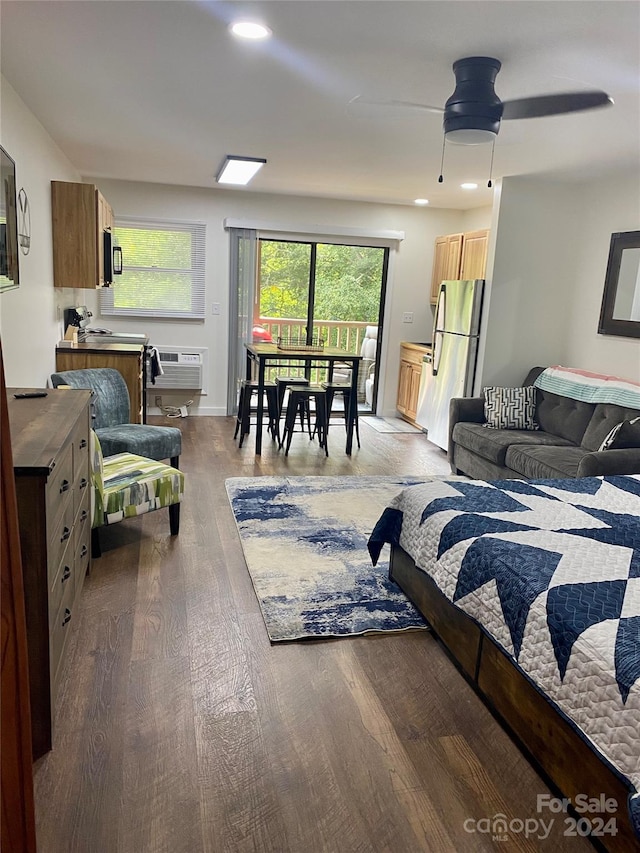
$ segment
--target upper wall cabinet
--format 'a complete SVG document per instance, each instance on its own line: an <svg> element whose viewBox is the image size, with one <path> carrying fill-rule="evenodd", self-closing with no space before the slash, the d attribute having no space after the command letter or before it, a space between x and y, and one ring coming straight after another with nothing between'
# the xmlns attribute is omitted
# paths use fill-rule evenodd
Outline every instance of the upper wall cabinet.
<svg viewBox="0 0 640 853"><path fill-rule="evenodd" d="M96 288L107 286L111 283L109 272L112 263L105 264L105 246L110 260L114 219L111 207L96 187L91 184L51 181L54 282L55 287Z"/></svg>
<svg viewBox="0 0 640 853"><path fill-rule="evenodd" d="M435 247L430 299L433 304L437 301L440 285L443 280L472 279L481 279L485 278L489 229L482 229L477 231L440 236L436 238Z"/></svg>

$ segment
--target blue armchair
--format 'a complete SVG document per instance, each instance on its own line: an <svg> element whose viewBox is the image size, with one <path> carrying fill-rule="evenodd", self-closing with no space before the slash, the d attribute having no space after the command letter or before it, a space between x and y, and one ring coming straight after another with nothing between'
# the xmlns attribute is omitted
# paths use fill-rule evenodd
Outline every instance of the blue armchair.
<svg viewBox="0 0 640 853"><path fill-rule="evenodd" d="M117 370L110 368L89 368L51 374L51 382L54 388L62 386L93 391L92 406L92 426L98 437L105 457L121 453L130 453L158 461L170 458L172 467L178 468L181 449L181 432L179 428L130 423L130 398L124 378Z"/></svg>

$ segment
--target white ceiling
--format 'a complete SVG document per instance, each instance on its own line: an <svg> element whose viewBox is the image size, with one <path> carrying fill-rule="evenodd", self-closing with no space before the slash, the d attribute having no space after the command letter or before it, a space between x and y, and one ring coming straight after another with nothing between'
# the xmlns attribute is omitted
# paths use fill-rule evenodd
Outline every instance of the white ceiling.
<svg viewBox="0 0 640 853"><path fill-rule="evenodd" d="M346 106L355 95L442 105L454 88L452 61L468 55L489 55L503 62L495 87L502 100L574 89L602 88L615 99L614 107L571 115L503 122L495 148L493 178L516 174L546 174L572 180L638 166L640 158L640 4L632 0L496 0L411 0L297 0L265 2L225 2L98 0L28 2L4 0L0 6L1 72L83 176L209 187L226 153L267 158L268 163L248 187L254 191L403 203L425 196L437 207L470 208L492 202L487 185L491 146L447 146L443 184L437 184L442 146L441 118L435 114L383 109L354 112ZM238 17L260 19L272 29L274 38L262 43L239 42L228 33L227 22ZM461 180L476 180L481 188L471 194L459 189Z"/></svg>

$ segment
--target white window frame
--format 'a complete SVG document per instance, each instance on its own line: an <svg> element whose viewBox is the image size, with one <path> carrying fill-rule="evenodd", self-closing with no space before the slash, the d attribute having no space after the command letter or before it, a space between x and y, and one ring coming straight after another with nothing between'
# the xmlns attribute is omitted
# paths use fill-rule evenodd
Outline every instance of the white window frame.
<svg viewBox="0 0 640 853"><path fill-rule="evenodd" d="M100 289L100 313L106 316L171 318L204 320L205 316L205 250L206 224L199 222L173 221L121 216L116 219L114 230L117 244L117 234L118 226L153 231L162 230L187 232L191 234L192 264L190 269L191 283L191 311L183 311L176 309L160 309L149 307L121 308L114 306L114 290L118 285L117 277L112 287ZM130 269L143 272L148 271L152 276L158 268L128 267L126 254L123 258L123 271ZM161 268L170 273L185 273L184 269Z"/></svg>

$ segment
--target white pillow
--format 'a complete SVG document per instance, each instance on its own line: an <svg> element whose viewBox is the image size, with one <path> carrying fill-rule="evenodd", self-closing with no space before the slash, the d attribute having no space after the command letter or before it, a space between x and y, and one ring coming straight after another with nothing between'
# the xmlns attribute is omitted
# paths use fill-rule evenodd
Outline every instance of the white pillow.
<svg viewBox="0 0 640 853"><path fill-rule="evenodd" d="M511 388L489 386L484 389L484 395L485 399L484 410L487 427L499 429L526 430L536 430L540 428L535 419L536 390L534 386L523 386Z"/></svg>

